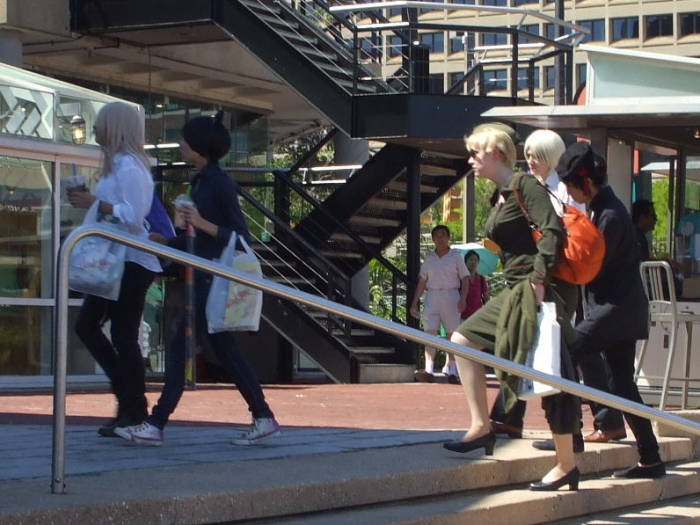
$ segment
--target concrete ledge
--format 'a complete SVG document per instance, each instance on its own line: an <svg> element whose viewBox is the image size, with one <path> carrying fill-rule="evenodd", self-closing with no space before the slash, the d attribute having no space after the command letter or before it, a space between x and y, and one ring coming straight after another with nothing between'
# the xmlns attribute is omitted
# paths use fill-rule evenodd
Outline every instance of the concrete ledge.
<svg viewBox="0 0 700 525"><path fill-rule="evenodd" d="M688 438L692 440L696 458L700 458L700 436L686 432L662 423L654 422L655 433L660 437L675 437ZM680 410L672 412L677 416L689 419L696 422L700 422L700 409L695 409L691 410Z"/></svg>

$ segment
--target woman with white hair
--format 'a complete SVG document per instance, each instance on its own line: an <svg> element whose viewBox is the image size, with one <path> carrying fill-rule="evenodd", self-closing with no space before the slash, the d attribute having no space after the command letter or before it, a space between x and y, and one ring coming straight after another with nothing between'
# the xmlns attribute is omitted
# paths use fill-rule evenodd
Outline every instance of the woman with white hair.
<svg viewBox="0 0 700 525"><path fill-rule="evenodd" d="M156 274L162 270L156 256L129 247L126 251L124 271L119 295L116 301L90 295L86 296L75 326L77 334L110 380L118 405L116 417L100 428L97 433L106 437L117 437L113 430L118 426L139 423L147 416L147 401L145 395L145 370L138 338L146 293ZM154 188L149 159L144 150L144 121L134 106L120 102L106 104L98 113L94 127L95 137L103 152L103 164L94 195L84 188L71 190L67 196L72 206L86 209L96 205L98 215L111 215L127 227L130 234L147 239L148 234L144 226L144 219L150 210ZM111 323L110 332L111 340L104 335L101 327L108 319Z"/></svg>

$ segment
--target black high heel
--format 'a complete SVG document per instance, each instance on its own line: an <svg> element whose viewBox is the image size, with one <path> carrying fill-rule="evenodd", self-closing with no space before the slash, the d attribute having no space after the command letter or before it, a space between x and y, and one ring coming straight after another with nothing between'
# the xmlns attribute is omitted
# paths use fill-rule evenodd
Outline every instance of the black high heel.
<svg viewBox="0 0 700 525"><path fill-rule="evenodd" d="M484 455L493 455L493 452L496 441L496 435L492 432L489 433L476 439L468 441L458 441L460 440L445 442L443 445L444 448L454 452L465 453L482 448L485 448Z"/></svg>
<svg viewBox="0 0 700 525"><path fill-rule="evenodd" d="M530 490L535 491L554 491L567 484L569 485L569 490L577 492L580 478L580 472L577 467L575 467L561 478L551 482L544 482L540 481L531 483L529 486Z"/></svg>

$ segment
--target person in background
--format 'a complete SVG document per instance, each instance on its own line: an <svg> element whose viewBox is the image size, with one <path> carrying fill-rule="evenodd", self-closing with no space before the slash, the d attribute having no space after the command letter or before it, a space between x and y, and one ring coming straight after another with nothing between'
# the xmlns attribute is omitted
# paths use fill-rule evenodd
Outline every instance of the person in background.
<svg viewBox="0 0 700 525"><path fill-rule="evenodd" d="M488 301L490 290L486 278L477 272L480 261L480 256L476 251L470 250L465 254L464 259L465 264L469 273L467 277L468 288L465 307L461 313L461 319L463 320L468 318Z"/></svg>
<svg viewBox="0 0 700 525"><path fill-rule="evenodd" d="M145 395L145 368L139 343L139 332L146 294L156 274L162 270L156 256L131 248L127 248L123 275L118 299L114 301L87 294L75 325L76 333L108 377L118 405L115 417L99 428L98 433L106 437L116 437L115 427L140 423L147 415L147 401ZM89 208L98 200L98 214L111 215L127 226L130 234L146 239L148 234L144 226L144 220L150 209L154 188L149 159L144 150L144 119L133 106L120 102L106 104L99 112L94 125L95 138L103 152L103 163L94 196L85 188L71 189L68 193L69 202L76 208ZM102 325L110 320L110 340L103 334Z"/></svg>
<svg viewBox="0 0 700 525"><path fill-rule="evenodd" d="M183 160L194 166L198 171L191 181L191 198L194 205L180 207L185 222L194 225L196 234L194 251L197 256L212 260L219 258L233 231L247 240L249 232L238 202L237 184L219 166L218 161L230 150L230 134L221 121L223 113L219 112L214 118L205 116L194 118L185 124L180 142ZM195 323L197 337L206 337L246 402L253 419L251 427L232 441L237 445L254 445L279 434L279 426L265 398L261 387L254 373L238 348L233 332L208 333L205 311L205 306L212 280L212 275L196 271L195 276ZM187 327L183 316L175 336L166 352L165 381L160 397L150 416L140 424L116 428L115 432L122 438L141 444L158 446L163 443L163 430L181 398L184 389L186 357L185 334ZM187 236L182 232L167 244L184 252ZM153 241L166 242L162 236L151 234Z"/></svg>
<svg viewBox="0 0 700 525"><path fill-rule="evenodd" d="M647 238L647 234L653 230L656 224L657 218L653 204L649 200L641 199L633 203L632 210L632 220L634 225L636 241L641 261L649 261L652 257Z"/></svg>
<svg viewBox="0 0 700 525"><path fill-rule="evenodd" d="M543 300L555 302L563 337L561 348L562 376L567 378L575 377L566 344L571 334L566 328L575 311L577 294L575 287L551 276L565 233L561 221L553 207L546 190L532 177L514 174L513 169L516 159L516 149L509 134L497 128L482 128L465 139L471 165L476 175L493 181L499 188L498 199L486 222L486 232L489 239L499 246L507 287L461 324L451 337L452 342L524 364L537 332L537 307ZM571 490L577 490L580 476L573 450L573 433L579 431L579 398L568 394L558 393L544 398L542 402L556 444L556 464L541 480L530 485L531 490L555 490L567 484ZM455 452L464 453L483 448L487 455L492 454L496 439L488 417L486 382L484 366L466 358L456 357L457 364L471 417L471 427L461 439L444 443L444 448ZM501 374L501 384L507 391L505 406L508 410L517 399L518 377ZM537 223L542 236L538 243L533 240L528 220L518 200L518 193L533 220Z"/></svg>
<svg viewBox="0 0 700 525"><path fill-rule="evenodd" d="M590 354L603 354L611 374L611 393L638 403L643 403L633 376L637 340L648 338L648 302L643 290L639 267L639 258L635 243L634 226L625 206L615 195L607 180L605 161L594 153L589 143L579 142L569 147L560 160L557 170L573 198L588 205L592 221L605 236L606 252L601 271L593 281L585 286L584 301L584 318L576 327L577 337L571 348L572 357L577 361ZM650 420L624 412L624 417L635 437L640 458L636 465L614 473L614 477L631 478L658 478L665 475L665 467L660 457L658 445Z"/></svg>
<svg viewBox="0 0 700 525"><path fill-rule="evenodd" d="M430 233L436 249L427 255L421 266L417 288L410 309L410 314L417 319L420 315L419 302L423 294L427 290L422 316L424 330L429 334L437 335L442 324L449 338L460 322L460 312L465 309L468 287L468 270L459 252L450 248L450 231L445 225L436 225ZM434 382L434 366L437 350L431 347L425 347L424 352L425 363L424 370L415 371L415 380L421 382ZM452 356L447 354L444 369L449 382L455 384L459 382L457 369Z"/></svg>

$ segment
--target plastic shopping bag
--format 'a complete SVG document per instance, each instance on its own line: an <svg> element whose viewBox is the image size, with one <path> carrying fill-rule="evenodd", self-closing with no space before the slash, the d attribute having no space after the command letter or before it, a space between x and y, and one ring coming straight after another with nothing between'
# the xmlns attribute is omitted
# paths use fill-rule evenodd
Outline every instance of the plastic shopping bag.
<svg viewBox="0 0 700 525"><path fill-rule="evenodd" d="M213 333L229 331L258 331L262 309L263 295L261 291L215 275L212 282L206 305L206 315L209 333ZM237 271L244 272L257 277L262 277L262 272L260 264L256 256L242 237L237 238L245 251L236 251L237 234L233 232L228 244L224 250L219 262Z"/></svg>
<svg viewBox="0 0 700 525"><path fill-rule="evenodd" d="M124 268L126 246L98 236L90 236L79 240L71 253L69 271L69 288L75 291L105 298L111 300L118 300ZM99 201L95 202L88 210L83 225L91 225L98 224L103 227L120 231L126 231L126 227L118 222L110 222L98 217L97 208Z"/></svg>
<svg viewBox="0 0 700 525"><path fill-rule="evenodd" d="M543 302L538 313L538 334L534 345L528 355L526 365L541 372L556 376L561 376L561 357L560 353L561 337L561 329L556 317L556 307L554 302ZM522 378L519 385L518 398L525 400L557 394L559 390L542 383Z"/></svg>

